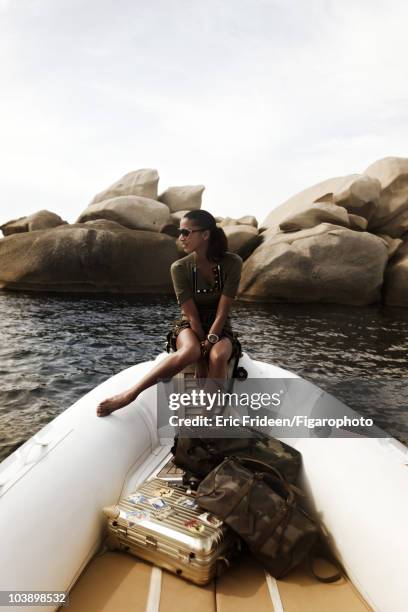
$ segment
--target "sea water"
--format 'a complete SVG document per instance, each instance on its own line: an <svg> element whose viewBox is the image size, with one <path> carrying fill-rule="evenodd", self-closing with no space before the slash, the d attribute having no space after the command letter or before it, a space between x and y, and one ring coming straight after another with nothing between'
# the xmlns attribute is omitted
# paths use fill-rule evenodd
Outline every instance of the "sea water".
<svg viewBox="0 0 408 612"><path fill-rule="evenodd" d="M173 319L178 317L179 309L173 297L147 298L92 295L84 296L69 296L53 294L2 292L0 296L0 461L43 426L93 388L114 374L139 362L154 358L164 350L165 337ZM379 306L357 307L323 304L250 304L236 301L232 316L234 330L238 332L243 348L252 358L274 364L291 371L331 392L360 413L373 418L376 424L401 441L408 443L407 385L408 309Z"/></svg>

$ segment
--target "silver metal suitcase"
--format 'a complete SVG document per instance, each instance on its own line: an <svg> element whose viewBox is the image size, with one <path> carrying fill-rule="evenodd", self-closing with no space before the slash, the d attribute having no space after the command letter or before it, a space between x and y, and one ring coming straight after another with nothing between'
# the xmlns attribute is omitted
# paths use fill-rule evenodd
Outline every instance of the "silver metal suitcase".
<svg viewBox="0 0 408 612"><path fill-rule="evenodd" d="M103 509L108 517L108 547L125 551L135 555L199 585L205 585L230 565L230 561L240 552L241 542L237 535L213 515L198 507L194 499L195 493L189 491L181 485L171 485L157 478L146 482L133 493L120 501L118 505Z"/></svg>

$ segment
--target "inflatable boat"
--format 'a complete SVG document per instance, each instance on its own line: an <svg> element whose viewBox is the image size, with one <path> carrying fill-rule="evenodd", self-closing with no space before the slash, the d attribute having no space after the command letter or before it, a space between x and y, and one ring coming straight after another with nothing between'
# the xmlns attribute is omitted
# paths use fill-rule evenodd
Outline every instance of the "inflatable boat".
<svg viewBox="0 0 408 612"><path fill-rule="evenodd" d="M317 582L302 565L283 579L277 581L249 556L205 587L200 587L127 554L108 550L104 545L106 519L101 508L114 504L144 481L158 474L170 459L170 445L159 438L156 422L157 390L153 387L142 393L134 403L104 418L96 417L96 406L103 399L129 387L166 354L161 354L153 361L141 363L119 373L94 389L57 417L0 464L0 521L2 534L0 552L0 592L17 592L10 610L57 610L63 601L52 596L40 607L30 605L29 592L69 592L69 611L98 612L170 612L192 608L196 612L243 612L252 609L262 612L357 612L365 610L384 612L406 612L408 604L408 456L406 447L391 438L301 438L286 440L301 452L303 458L302 485L307 492L312 508L327 532L332 549L345 570L345 576L334 584ZM240 362L251 378L296 378L294 374L272 365L252 360L245 353ZM6 594L2 593L4 609L8 609Z"/></svg>

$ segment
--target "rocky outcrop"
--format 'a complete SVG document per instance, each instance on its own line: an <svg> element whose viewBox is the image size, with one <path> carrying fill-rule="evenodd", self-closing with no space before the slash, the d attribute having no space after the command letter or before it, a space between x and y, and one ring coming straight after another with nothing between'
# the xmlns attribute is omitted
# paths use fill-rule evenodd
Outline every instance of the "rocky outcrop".
<svg viewBox="0 0 408 612"><path fill-rule="evenodd" d="M187 210L182 210L170 214L171 222L177 227L179 227L180 223L180 220L184 217L187 212L190 212Z"/></svg>
<svg viewBox="0 0 408 612"><path fill-rule="evenodd" d="M229 217L218 217L216 218L218 226L224 228L230 226L242 225L251 226L257 229L258 225L257 219L253 215L248 215L236 219Z"/></svg>
<svg viewBox="0 0 408 612"><path fill-rule="evenodd" d="M262 241L262 238L259 234L257 229L251 225L243 225L229 225L223 228L228 241L228 249L231 251L240 255L243 260L246 260Z"/></svg>
<svg viewBox="0 0 408 612"><path fill-rule="evenodd" d="M362 175L355 174L346 176L332 178L317 184L297 194L273 210L261 225L274 234L279 229L279 225L290 218L303 214L311 215L313 207L319 208L320 204L334 205L345 209L349 214L349 220L354 218L350 216L355 214L354 225L355 229L364 229L365 223L360 220L363 218L369 221L378 205L379 199L380 183L377 179ZM322 208L320 213L316 212L317 221L324 218L317 215L322 214ZM351 228L354 223L349 223Z"/></svg>
<svg viewBox="0 0 408 612"><path fill-rule="evenodd" d="M131 230L111 221L99 220L81 224L60 226L54 229L30 232L23 234L8 236L0 241L0 289L69 292L103 292L118 293L165 294L173 291L169 269L172 262L179 258L175 242L172 238L156 232Z"/></svg>
<svg viewBox="0 0 408 612"><path fill-rule="evenodd" d="M10 221L0 226L0 228L5 236L6 236L16 233L28 232L42 229L46 229L59 226L67 223L58 215L47 210L42 210L28 216L19 218L19 219Z"/></svg>
<svg viewBox="0 0 408 612"><path fill-rule="evenodd" d="M158 192L158 186L159 176L157 170L153 169L140 169L126 174L120 179L103 191L97 194L90 203L93 204L121 196L138 196L145 197L150 199L157 200Z"/></svg>
<svg viewBox="0 0 408 612"><path fill-rule="evenodd" d="M310 207L299 213L290 216L279 224L279 229L284 232L288 232L299 231L317 226L322 223L329 223L343 226L352 229L365 230L367 226L367 220L363 217L358 216L353 214L349 214L346 208L327 202L318 202L310 205Z"/></svg>
<svg viewBox="0 0 408 612"><path fill-rule="evenodd" d="M379 300L385 267L388 259L388 248L383 240L366 232L359 232L330 224L321 224L314 228L297 232L266 237L264 241L244 264L240 290L240 299L252 301L329 302L359 305L369 304Z"/></svg>
<svg viewBox="0 0 408 612"><path fill-rule="evenodd" d="M205 185L198 185L194 186L178 186L170 187L160 194L158 200L167 206L172 214L178 211L189 211L199 209L201 208L202 199L202 195L205 189Z"/></svg>
<svg viewBox="0 0 408 612"><path fill-rule="evenodd" d="M341 185L352 177L346 176L342 176L329 179L314 185L296 194L283 203L272 210L261 225L266 228L269 233L274 233L279 230L279 224L292 215L298 214L308 209L313 202L318 201L325 201L332 202L332 194L338 190Z"/></svg>
<svg viewBox="0 0 408 612"><path fill-rule="evenodd" d="M381 192L378 205L370 221L369 230L378 233L383 233L395 238L401 237L408 229L408 158L387 157L377 161L368 167L365 172L367 176L378 180L381 185Z"/></svg>
<svg viewBox="0 0 408 612"><path fill-rule="evenodd" d="M330 302L349 304L369 304L384 298L388 304L408 306L408 159L390 157L375 162L363 173L332 178L317 184L295 195L270 213L259 228L255 216L231 217L216 217L217 223L225 232L230 250L240 255L245 261L240 289L240 298L253 301ZM6 237L0 241L0 285L5 288L68 291L173 292L168 272L171 262L186 254L177 239L180 220L189 210L200 209L204 185L171 187L157 197L158 174L156 170L139 170L128 174L96 196L74 225L68 226L58 215L45 211L4 224L2 228ZM144 265L149 268L149 279L145 278Z"/></svg>
<svg viewBox="0 0 408 612"><path fill-rule="evenodd" d="M401 239L397 239L391 238L391 237L384 234L378 234L377 236L383 240L386 245L388 249L388 258L391 259L398 251L403 244L403 240Z"/></svg>
<svg viewBox="0 0 408 612"><path fill-rule="evenodd" d="M120 196L94 204L89 205L85 211L78 218L77 223L81 223L92 220L101 219L112 220L128 228L159 232L162 226L169 222L170 218L169 209L164 204L144 197L134 196Z"/></svg>
<svg viewBox="0 0 408 612"><path fill-rule="evenodd" d="M396 158L385 158L374 163L363 173L329 179L300 192L272 211L261 226L267 228L263 234L264 242L251 256L245 264L241 293L245 299L280 299L290 301L331 301L341 303L367 304L381 299L380 289L386 272L385 296L387 302L397 304L400 297L405 305L402 286L404 282L405 257L400 238L408 231L408 159ZM334 233L322 229L328 225L343 226L344 231L336 237L336 249L333 250ZM267 267L263 280L256 271L262 267L258 257L265 257ZM363 256L366 247L368 259ZM388 258L391 262L386 270ZM294 243L290 236L296 236Z"/></svg>
<svg viewBox="0 0 408 612"><path fill-rule="evenodd" d="M378 207L381 190L381 183L377 178L361 175L353 175L347 179L336 189L332 195L332 200L334 204L344 207L348 212L363 218L369 221L372 217Z"/></svg>
<svg viewBox="0 0 408 612"><path fill-rule="evenodd" d="M408 307L408 239L401 244L401 245L396 254L391 260L386 270L384 286L384 300L386 304L391 305Z"/></svg>

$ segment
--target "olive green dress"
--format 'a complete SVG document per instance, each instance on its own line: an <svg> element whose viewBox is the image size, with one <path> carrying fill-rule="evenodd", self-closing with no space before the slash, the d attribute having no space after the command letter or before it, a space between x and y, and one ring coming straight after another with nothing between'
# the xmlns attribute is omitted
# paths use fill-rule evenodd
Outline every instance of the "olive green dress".
<svg viewBox="0 0 408 612"><path fill-rule="evenodd" d="M242 269L242 259L236 254L227 251L219 262L214 264L213 269L214 281L210 283L202 276L196 266L194 252L174 262L171 267L171 274L178 303L182 310L182 318L174 321L172 329L167 336L167 351L176 350L176 339L181 330L190 326L189 320L182 307L183 303L192 298L196 305L204 332L208 333L215 319L220 296L225 295L231 298L236 298ZM241 357L241 347L236 334L231 327L229 315L219 337L228 337L231 341L233 348L232 356Z"/></svg>

